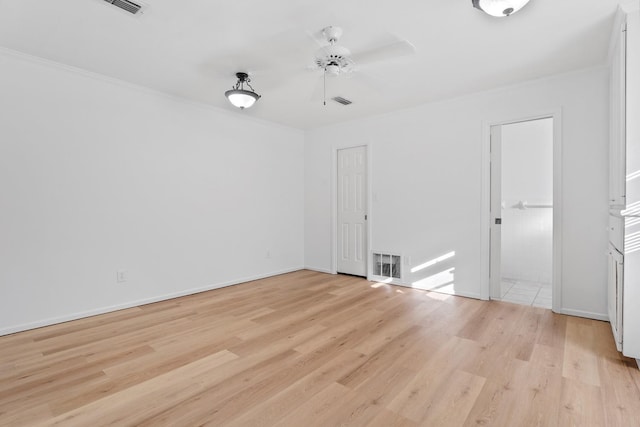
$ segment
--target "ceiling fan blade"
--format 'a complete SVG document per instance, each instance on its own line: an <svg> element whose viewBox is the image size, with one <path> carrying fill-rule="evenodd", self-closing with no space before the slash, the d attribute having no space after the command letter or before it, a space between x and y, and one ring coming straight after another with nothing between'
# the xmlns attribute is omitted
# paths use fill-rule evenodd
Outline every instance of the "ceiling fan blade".
<svg viewBox="0 0 640 427"><path fill-rule="evenodd" d="M316 47L322 48L326 47L328 44L324 38L322 32L322 30L318 31L314 32L316 33L306 30L308 31L305 31L306 35L318 46Z"/></svg>
<svg viewBox="0 0 640 427"><path fill-rule="evenodd" d="M317 76L313 91L311 92L310 101L314 102L318 102L322 103L325 98L325 88L326 90L325 82L325 78L324 73L318 73Z"/></svg>
<svg viewBox="0 0 640 427"><path fill-rule="evenodd" d="M402 40L394 42L376 48L353 54L352 57L353 61L358 65L371 63L415 54L416 50L414 46L407 40Z"/></svg>
<svg viewBox="0 0 640 427"><path fill-rule="evenodd" d="M326 101L326 105L333 105L330 101L337 96L348 99L361 101L366 98L368 100L374 100L380 97L381 93L379 89L380 82L370 78L366 75L358 73L354 76L342 74L338 76L332 76L326 75L326 82L322 74L316 75L316 79L313 92L310 98L312 102L320 105Z"/></svg>

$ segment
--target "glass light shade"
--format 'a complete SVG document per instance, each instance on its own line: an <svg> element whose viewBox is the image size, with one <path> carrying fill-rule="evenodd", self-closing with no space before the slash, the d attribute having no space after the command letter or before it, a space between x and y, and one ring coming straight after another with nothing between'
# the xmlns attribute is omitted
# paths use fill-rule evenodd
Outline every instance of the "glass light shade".
<svg viewBox="0 0 640 427"><path fill-rule="evenodd" d="M509 16L523 8L530 0L472 0L474 7L479 9L492 16L499 17Z"/></svg>
<svg viewBox="0 0 640 427"><path fill-rule="evenodd" d="M228 98L232 105L241 109L250 108L251 106L261 97L254 92L241 89L233 89L225 92L225 96Z"/></svg>

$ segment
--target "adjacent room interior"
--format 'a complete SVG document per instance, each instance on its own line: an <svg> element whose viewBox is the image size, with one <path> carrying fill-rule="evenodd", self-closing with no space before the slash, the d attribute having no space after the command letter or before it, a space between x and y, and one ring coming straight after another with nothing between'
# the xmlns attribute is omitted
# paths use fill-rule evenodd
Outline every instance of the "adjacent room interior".
<svg viewBox="0 0 640 427"><path fill-rule="evenodd" d="M640 0L473 0L370 2L363 1L173 2L166 0L0 1L0 425L174 425L294 426L373 425L377 426L552 425L634 426L640 419L640 271Z"/></svg>

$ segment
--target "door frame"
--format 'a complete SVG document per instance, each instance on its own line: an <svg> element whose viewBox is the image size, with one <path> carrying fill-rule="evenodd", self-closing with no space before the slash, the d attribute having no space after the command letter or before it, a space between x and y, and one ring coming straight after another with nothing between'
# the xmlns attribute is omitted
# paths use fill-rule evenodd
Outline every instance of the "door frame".
<svg viewBox="0 0 640 427"><path fill-rule="evenodd" d="M532 114L526 114L482 122L482 136L481 201L481 299L487 300L491 299L490 294L490 221L490 200L491 182L490 169L491 127L548 118L553 118L553 228L552 261L552 310L557 313L562 311L562 202L562 108L556 108Z"/></svg>
<svg viewBox="0 0 640 427"><path fill-rule="evenodd" d="M337 213L338 182L337 178L338 170L337 163L339 150L361 147L364 147L366 151L366 189L365 191L367 198L366 204L367 216L365 231L367 234L366 253L365 257L366 267L366 278L370 281L371 273L371 264L370 260L372 243L372 237L371 233L373 213L372 206L372 187L371 183L372 179L372 148L370 143L364 143L362 144L350 144L332 145L331 150L331 177L330 181L331 217L331 274L337 274L337 257L338 251L337 244L338 240L337 231L338 211Z"/></svg>

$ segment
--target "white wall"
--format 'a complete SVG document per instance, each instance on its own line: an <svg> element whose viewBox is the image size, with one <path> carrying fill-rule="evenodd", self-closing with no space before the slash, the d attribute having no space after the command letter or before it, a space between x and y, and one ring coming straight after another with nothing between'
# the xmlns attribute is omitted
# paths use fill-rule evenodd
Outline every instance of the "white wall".
<svg viewBox="0 0 640 427"><path fill-rule="evenodd" d="M503 204L501 234L501 276L505 278L543 283L552 283L552 260L553 210L549 208L534 207L525 209L515 208L521 202L535 206L553 206L553 118L521 122L501 126L501 178L501 191Z"/></svg>
<svg viewBox="0 0 640 427"><path fill-rule="evenodd" d="M374 200L370 214L372 231L372 248L402 253L410 258L413 267L453 251L455 256L405 277L405 282L411 284L443 272L453 272L453 291L458 294L478 297L481 293L481 216L483 123L503 121L562 110L563 253L561 305L563 311L593 317L606 317L606 275L607 173L608 104L607 69L599 68L522 85L427 105L378 117L341 124L308 132L305 138L305 266L323 270L331 270L331 165L332 147L369 144L372 157L372 192Z"/></svg>
<svg viewBox="0 0 640 427"><path fill-rule="evenodd" d="M220 110L214 110L116 82L3 52L0 56L0 228L0 334L301 268L331 271L331 148L368 144L372 158L372 248L406 254L413 267L455 250L455 256L403 278L410 284L446 271L453 274L453 291L461 295L480 296L482 122L503 120L562 109L563 139L563 232L562 309L577 314L601 316L606 312L605 265L607 206L607 70L595 69L507 89L484 93L303 133ZM126 270L128 282L115 284L116 270Z"/></svg>
<svg viewBox="0 0 640 427"><path fill-rule="evenodd" d="M0 271L0 334L273 274L303 268L303 132L243 117L241 111L227 112L193 104L138 88L3 51L0 55ZM129 276L126 283L116 283L116 270L125 270Z"/></svg>

